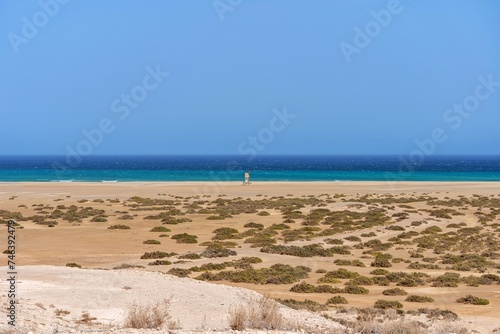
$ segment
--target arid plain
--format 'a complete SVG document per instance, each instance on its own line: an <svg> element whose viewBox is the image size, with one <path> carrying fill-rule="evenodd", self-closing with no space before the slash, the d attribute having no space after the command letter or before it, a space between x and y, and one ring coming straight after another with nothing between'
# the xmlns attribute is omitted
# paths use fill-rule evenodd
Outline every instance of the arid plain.
<svg viewBox="0 0 500 334"><path fill-rule="evenodd" d="M51 265L101 269L156 271L252 290L292 307L312 310L337 320L350 308L373 308L420 314L441 310L440 319L452 314L469 321L473 327L491 330L500 326L500 284L500 183L416 182L324 182L256 183L245 187L238 183L142 183L0 183L0 219L3 224L10 218L17 222L17 266ZM6 249L6 237L1 237L0 248Z"/></svg>

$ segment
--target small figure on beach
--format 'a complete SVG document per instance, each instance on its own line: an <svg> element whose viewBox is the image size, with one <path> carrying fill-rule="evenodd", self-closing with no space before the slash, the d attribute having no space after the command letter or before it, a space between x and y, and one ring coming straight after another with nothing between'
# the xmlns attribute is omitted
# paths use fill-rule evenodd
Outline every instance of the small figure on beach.
<svg viewBox="0 0 500 334"><path fill-rule="evenodd" d="M250 179L250 172L252 171L247 171L244 176L244 181L243 185L249 185L251 184Z"/></svg>

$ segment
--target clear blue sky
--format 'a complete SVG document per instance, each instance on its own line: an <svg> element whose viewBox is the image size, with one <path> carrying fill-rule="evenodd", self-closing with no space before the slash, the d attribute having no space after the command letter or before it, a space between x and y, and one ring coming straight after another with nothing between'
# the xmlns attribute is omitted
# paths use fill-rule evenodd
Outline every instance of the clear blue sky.
<svg viewBox="0 0 500 334"><path fill-rule="evenodd" d="M1 115L0 154L65 154L68 147L74 148L86 138L81 131L97 128L103 119L114 131L95 137L91 154L235 154L252 146L247 137L256 136L262 154L406 154L417 148L415 140L429 139L435 129L441 128L447 139L435 145L435 154L500 154L500 85L485 87L478 78L500 82L500 0L444 0L401 0L398 7L390 1L290 0L220 0L218 13L212 1L161 0L69 1L54 8L54 0L29 1L0 1L0 109ZM135 89L136 95L147 91L147 97L131 110L120 98ZM285 106L288 113L296 116L285 126L274 120L274 133L268 130L275 116L273 109L283 110ZM148 91L142 86L145 76L159 65L161 71L170 73L159 84L147 76ZM446 111L466 101L472 111L463 116L456 111ZM381 13L377 24L373 12L393 10L390 20ZM369 45L356 31L355 27L371 34ZM358 51L346 57L346 44Z"/></svg>

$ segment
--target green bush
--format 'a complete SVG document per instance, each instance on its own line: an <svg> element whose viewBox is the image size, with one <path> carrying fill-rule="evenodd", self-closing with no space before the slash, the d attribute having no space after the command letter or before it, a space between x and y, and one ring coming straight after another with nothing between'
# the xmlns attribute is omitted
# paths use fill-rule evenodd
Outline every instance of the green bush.
<svg viewBox="0 0 500 334"><path fill-rule="evenodd" d="M113 230L122 229L120 230L130 229L130 227L126 225L123 225L119 224L117 225L112 225L108 227L108 229Z"/></svg>
<svg viewBox="0 0 500 334"><path fill-rule="evenodd" d="M153 262L148 263L148 265L152 266L165 265L171 265L172 263L172 262L165 260L156 260Z"/></svg>
<svg viewBox="0 0 500 334"><path fill-rule="evenodd" d="M152 244L157 245L161 244L161 242L157 240L150 239L148 240L143 241L143 244Z"/></svg>
<svg viewBox="0 0 500 334"><path fill-rule="evenodd" d="M202 257L209 258L227 257L232 256L236 256L237 252L233 250L227 248L220 244L210 244L201 254Z"/></svg>
<svg viewBox="0 0 500 334"><path fill-rule="evenodd" d="M66 265L67 267L82 268L82 266L76 263L67 263Z"/></svg>
<svg viewBox="0 0 500 334"><path fill-rule="evenodd" d="M172 268L166 273L171 274L180 277L188 277L191 272L189 269L176 268Z"/></svg>
<svg viewBox="0 0 500 334"><path fill-rule="evenodd" d="M255 269L251 268L238 271L222 271L216 274L208 272L202 274L196 279L211 281L222 281L224 280L236 283L272 284L288 284L296 282L301 279L307 278L310 271L310 268L302 266L293 267L289 265L280 264L276 264L268 268Z"/></svg>
<svg viewBox="0 0 500 334"><path fill-rule="evenodd" d="M94 222L107 222L108 220L103 216L96 216L94 217L89 221Z"/></svg>
<svg viewBox="0 0 500 334"><path fill-rule="evenodd" d="M264 225L262 224L251 222L244 225L245 228L254 228L259 230L263 230L264 229Z"/></svg>
<svg viewBox="0 0 500 334"><path fill-rule="evenodd" d="M368 294L369 292L369 290L361 286L357 285L347 285L343 290L344 293L351 294Z"/></svg>
<svg viewBox="0 0 500 334"><path fill-rule="evenodd" d="M312 245L298 246L274 245L263 247L261 250L261 252L273 254L288 255L300 257L311 257L315 256L330 257L336 254L340 254L344 255L351 254L349 250L344 247L346 246L335 246L328 248L324 248L319 244L310 244Z"/></svg>
<svg viewBox="0 0 500 334"><path fill-rule="evenodd" d="M172 236L171 239L176 240L177 243L193 244L199 242L197 241L197 237L196 235L192 235L185 233L181 233L183 234L177 234Z"/></svg>
<svg viewBox="0 0 500 334"><path fill-rule="evenodd" d="M384 309L400 309L404 306L398 301L388 300L377 300L374 305L375 308Z"/></svg>
<svg viewBox="0 0 500 334"><path fill-rule="evenodd" d="M369 273L372 275L382 275L382 276L386 275L390 273L388 270L384 269L375 269Z"/></svg>
<svg viewBox="0 0 500 334"><path fill-rule="evenodd" d="M356 285L373 285L374 283L373 279L369 277L363 276L359 276L355 278L354 278L345 284Z"/></svg>
<svg viewBox="0 0 500 334"><path fill-rule="evenodd" d="M165 227L161 226L158 226L153 228L149 231L152 232L171 232L171 230Z"/></svg>
<svg viewBox="0 0 500 334"><path fill-rule="evenodd" d="M405 231L405 228L401 226L397 225L390 225L385 228L385 229L395 231Z"/></svg>
<svg viewBox="0 0 500 334"><path fill-rule="evenodd" d="M359 260L348 260L338 259L334 261L334 263L340 266L350 266L365 267L365 264Z"/></svg>
<svg viewBox="0 0 500 334"><path fill-rule="evenodd" d="M387 289L382 292L383 295L394 296L407 295L407 292L404 290L400 288L389 288L391 289Z"/></svg>
<svg viewBox="0 0 500 334"><path fill-rule="evenodd" d="M342 289L328 285L320 285L316 286L305 282L301 282L301 283L294 285L290 290L291 292L300 293L338 293L342 292Z"/></svg>
<svg viewBox="0 0 500 334"><path fill-rule="evenodd" d="M404 300L408 302L428 303L434 302L434 299L430 297L427 296L411 295Z"/></svg>
<svg viewBox="0 0 500 334"><path fill-rule="evenodd" d="M215 236L211 239L214 240L218 240L237 239L241 239L242 237L238 235L239 231L233 228L223 227L224 228L219 228L213 231L214 234L215 232Z"/></svg>
<svg viewBox="0 0 500 334"><path fill-rule="evenodd" d="M339 239L331 239L329 238L325 239L325 241L326 244L337 245L341 245L345 242L343 240Z"/></svg>
<svg viewBox="0 0 500 334"><path fill-rule="evenodd" d="M270 214L270 213L266 211L262 211L257 214L259 216L269 216Z"/></svg>
<svg viewBox="0 0 500 334"><path fill-rule="evenodd" d="M176 255L178 254L173 252L171 253L164 252L158 251L154 251L156 252L148 252L144 253L141 257L141 259L161 259L167 257L171 257Z"/></svg>
<svg viewBox="0 0 500 334"><path fill-rule="evenodd" d="M458 283L460 282L460 274L448 272L444 274L437 277L433 279L433 283L432 286L435 287L458 287Z"/></svg>
<svg viewBox="0 0 500 334"><path fill-rule="evenodd" d="M361 238L354 236L349 236L343 239L353 242L361 242L362 240Z"/></svg>
<svg viewBox="0 0 500 334"><path fill-rule="evenodd" d="M326 304L336 304L334 305L341 304L348 304L348 303L347 299L341 296L335 296L327 300Z"/></svg>
<svg viewBox="0 0 500 334"><path fill-rule="evenodd" d="M350 271L343 268L340 268L340 269L332 271L327 272L324 277L320 278L318 281L320 283L334 283L330 281L332 280L330 279L352 279L360 276L360 274L356 272Z"/></svg>
<svg viewBox="0 0 500 334"><path fill-rule="evenodd" d="M476 305L488 305L489 303L490 302L486 299L483 299L472 295L468 295L465 297L460 298L456 301L459 303L469 304Z"/></svg>
<svg viewBox="0 0 500 334"><path fill-rule="evenodd" d="M377 255L375 258L375 259L371 264L372 267L381 267L385 268L392 267L392 265L387 256L381 255Z"/></svg>
<svg viewBox="0 0 500 334"><path fill-rule="evenodd" d="M194 253L190 253L182 255L181 255L177 258L182 259L187 259L194 260L203 258L198 254Z"/></svg>

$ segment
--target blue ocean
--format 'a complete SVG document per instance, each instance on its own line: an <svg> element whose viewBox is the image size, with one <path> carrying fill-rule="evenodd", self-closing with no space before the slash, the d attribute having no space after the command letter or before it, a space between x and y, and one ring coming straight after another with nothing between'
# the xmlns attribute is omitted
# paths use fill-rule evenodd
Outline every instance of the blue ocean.
<svg viewBox="0 0 500 334"><path fill-rule="evenodd" d="M267 181L500 181L500 156L429 156L417 161L413 161L403 156L356 156L352 155L346 156L318 156L262 155L251 159L241 156L90 156L75 160L68 159L64 156L0 156L0 182L124 182L147 181L243 181L244 173L250 170L252 182Z"/></svg>

